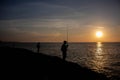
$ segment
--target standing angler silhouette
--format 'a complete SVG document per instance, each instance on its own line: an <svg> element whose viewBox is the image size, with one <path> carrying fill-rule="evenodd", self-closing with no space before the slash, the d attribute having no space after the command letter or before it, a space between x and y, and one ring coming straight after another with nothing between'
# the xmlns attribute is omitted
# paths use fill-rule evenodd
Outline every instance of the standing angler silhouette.
<svg viewBox="0 0 120 80"><path fill-rule="evenodd" d="M39 53L40 47L40 43L38 41L36 48L37 46L37 53Z"/></svg>
<svg viewBox="0 0 120 80"><path fill-rule="evenodd" d="M64 41L61 47L62 55L64 62L67 56L67 50L68 46L67 41Z"/></svg>

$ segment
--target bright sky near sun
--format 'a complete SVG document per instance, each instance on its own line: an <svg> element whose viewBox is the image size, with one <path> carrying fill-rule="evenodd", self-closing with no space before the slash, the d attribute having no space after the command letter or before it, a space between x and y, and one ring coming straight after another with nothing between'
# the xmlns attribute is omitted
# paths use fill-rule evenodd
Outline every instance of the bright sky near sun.
<svg viewBox="0 0 120 80"><path fill-rule="evenodd" d="M113 42L120 41L120 0L0 0L0 40L5 41L22 41L29 42L33 41L34 42L38 41L43 42L60 42L64 40L66 40L66 27L68 27L68 37L70 42L93 42L97 41L98 37L100 37L101 33L96 33L96 31L101 31L103 35L104 36L101 36L102 41L109 42ZM98 36L96 38L95 34L96 35Z"/></svg>

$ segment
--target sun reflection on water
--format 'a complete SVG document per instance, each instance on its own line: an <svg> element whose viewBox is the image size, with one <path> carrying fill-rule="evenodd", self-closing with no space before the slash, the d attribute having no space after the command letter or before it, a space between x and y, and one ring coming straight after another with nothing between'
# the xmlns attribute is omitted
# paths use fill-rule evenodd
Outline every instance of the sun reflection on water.
<svg viewBox="0 0 120 80"><path fill-rule="evenodd" d="M97 43L96 55L99 55L103 54L102 45L102 43L100 42Z"/></svg>
<svg viewBox="0 0 120 80"><path fill-rule="evenodd" d="M100 72L104 69L106 61L105 63L106 59L106 56L105 58L103 50L102 46L103 46L101 42L97 42L96 47L97 45L96 50L96 51L94 55L94 61L93 59L94 64L93 69L94 69L98 72Z"/></svg>
<svg viewBox="0 0 120 80"><path fill-rule="evenodd" d="M102 47L102 43L101 42L97 42L97 47Z"/></svg>

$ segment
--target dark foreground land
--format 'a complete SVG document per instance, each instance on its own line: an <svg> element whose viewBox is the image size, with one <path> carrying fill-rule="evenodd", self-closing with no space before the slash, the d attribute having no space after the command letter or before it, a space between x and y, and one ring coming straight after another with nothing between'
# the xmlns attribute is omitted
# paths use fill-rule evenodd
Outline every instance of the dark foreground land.
<svg viewBox="0 0 120 80"><path fill-rule="evenodd" d="M2 74L1 76L8 79L17 79L15 80L22 79L31 79L48 80L109 80L105 75L94 72L86 68L83 68L79 65L78 64L66 61L64 61L61 59L57 57L45 55L40 53L35 53L31 51L24 49L17 48L1 47L0 50L1 55L2 59L1 70L2 70Z"/></svg>

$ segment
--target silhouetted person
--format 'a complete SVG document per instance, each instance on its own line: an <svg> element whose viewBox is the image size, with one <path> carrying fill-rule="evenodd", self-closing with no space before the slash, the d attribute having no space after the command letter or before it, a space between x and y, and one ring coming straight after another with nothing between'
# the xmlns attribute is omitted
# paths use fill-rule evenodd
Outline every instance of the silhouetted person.
<svg viewBox="0 0 120 80"><path fill-rule="evenodd" d="M39 41L37 44L37 51L39 54L40 45Z"/></svg>
<svg viewBox="0 0 120 80"><path fill-rule="evenodd" d="M67 41L64 41L61 47L62 55L64 61L65 61L67 54L67 50L68 46Z"/></svg>

